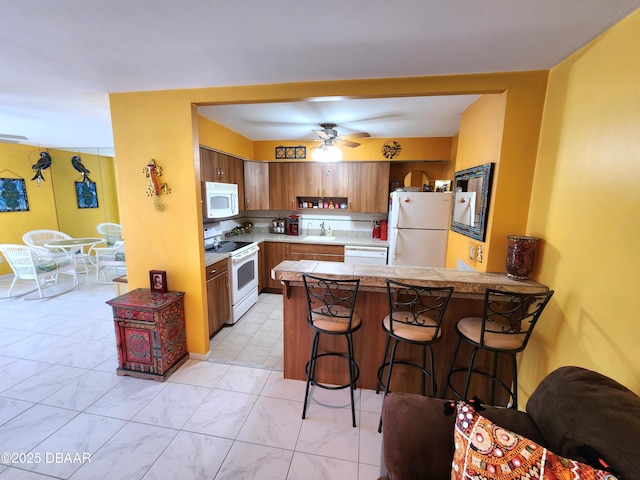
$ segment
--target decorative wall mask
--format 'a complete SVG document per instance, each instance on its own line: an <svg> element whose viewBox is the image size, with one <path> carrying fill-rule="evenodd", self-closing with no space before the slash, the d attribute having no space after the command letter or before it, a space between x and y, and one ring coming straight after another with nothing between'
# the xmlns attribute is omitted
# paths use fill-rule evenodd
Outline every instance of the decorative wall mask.
<svg viewBox="0 0 640 480"><path fill-rule="evenodd" d="M42 172L50 167L52 163L52 159L48 152L40 152L40 159L32 167L33 170L37 170L34 176L31 180L35 180L38 186L40 186L40 182L45 180Z"/></svg>
<svg viewBox="0 0 640 480"><path fill-rule="evenodd" d="M82 182L86 184L92 183L89 177L90 171L82 164L81 157L78 155L71 157L71 161L73 168L82 173Z"/></svg>
<svg viewBox="0 0 640 480"><path fill-rule="evenodd" d="M159 195L162 193L167 194L171 193L171 190L167 183L161 183L159 179L162 175L162 169L152 158L144 168L143 172L149 180L149 184L147 187L147 196L154 196L154 206L157 211L163 211L164 207L159 203Z"/></svg>

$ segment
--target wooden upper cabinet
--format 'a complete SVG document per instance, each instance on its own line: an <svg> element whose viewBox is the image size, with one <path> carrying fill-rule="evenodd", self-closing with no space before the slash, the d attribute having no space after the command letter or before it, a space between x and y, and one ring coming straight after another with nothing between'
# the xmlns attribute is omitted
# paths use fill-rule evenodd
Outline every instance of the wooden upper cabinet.
<svg viewBox="0 0 640 480"><path fill-rule="evenodd" d="M297 163L269 163L269 208L272 210L292 210L297 208L296 204L295 191L298 181L301 181L299 177L301 173Z"/></svg>
<svg viewBox="0 0 640 480"><path fill-rule="evenodd" d="M269 199L269 164L265 162L244 161L244 183L245 205L245 210L269 210L270 206Z"/></svg>
<svg viewBox="0 0 640 480"><path fill-rule="evenodd" d="M349 192L350 164L341 162L339 163L325 163L317 164L319 172L319 183L320 194L315 196L327 198L334 197L347 197Z"/></svg>
<svg viewBox="0 0 640 480"><path fill-rule="evenodd" d="M388 211L389 199L389 188L390 162L351 162L350 167L348 198L349 203L348 206L350 212L385 213Z"/></svg>
<svg viewBox="0 0 640 480"><path fill-rule="evenodd" d="M201 181L206 182L232 183L238 185L239 203L239 208L244 210L244 162L242 159L203 147L199 147L200 159L200 163Z"/></svg>
<svg viewBox="0 0 640 480"><path fill-rule="evenodd" d="M200 160L200 171L201 181L206 182L213 182L217 181L217 178L215 161L212 157L213 151L202 147L199 148Z"/></svg>

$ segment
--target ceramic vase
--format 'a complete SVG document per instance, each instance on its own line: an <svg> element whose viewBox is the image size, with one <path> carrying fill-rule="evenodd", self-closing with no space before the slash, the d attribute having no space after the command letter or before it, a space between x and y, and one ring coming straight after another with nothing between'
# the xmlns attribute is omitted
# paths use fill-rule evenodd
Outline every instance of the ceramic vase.
<svg viewBox="0 0 640 480"><path fill-rule="evenodd" d="M514 279L523 280L528 279L528 275L532 272L534 265L536 250L539 239L535 237L512 235L507 236L508 242L508 247L506 259L506 264L507 276Z"/></svg>

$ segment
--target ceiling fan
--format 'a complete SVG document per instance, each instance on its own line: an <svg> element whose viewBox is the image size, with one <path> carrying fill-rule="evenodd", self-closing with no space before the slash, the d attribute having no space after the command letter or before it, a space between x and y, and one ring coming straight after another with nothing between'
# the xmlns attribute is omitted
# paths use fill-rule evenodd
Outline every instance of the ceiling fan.
<svg viewBox="0 0 640 480"><path fill-rule="evenodd" d="M351 140L353 139L370 137L370 134L366 132L359 132L351 134L339 135L335 127L338 125L330 123L323 123L319 125L323 128L320 130L312 130L321 138L318 140L320 144L314 148L320 147L327 148L335 145L336 142L340 142L341 145L354 148L359 146L360 143Z"/></svg>

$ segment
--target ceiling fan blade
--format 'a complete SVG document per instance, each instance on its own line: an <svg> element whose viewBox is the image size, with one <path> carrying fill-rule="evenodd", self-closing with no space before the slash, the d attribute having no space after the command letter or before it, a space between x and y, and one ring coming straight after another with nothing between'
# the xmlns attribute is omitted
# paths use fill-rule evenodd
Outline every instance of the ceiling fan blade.
<svg viewBox="0 0 640 480"><path fill-rule="evenodd" d="M313 130L314 133L318 135L321 139L328 139L330 138L328 134L323 130Z"/></svg>
<svg viewBox="0 0 640 480"><path fill-rule="evenodd" d="M340 143L345 146L354 148L360 145L360 143L349 141L351 140L346 140L343 138L339 138Z"/></svg>
<svg viewBox="0 0 640 480"><path fill-rule="evenodd" d="M350 134L340 135L340 138L345 139L365 138L369 138L370 134L366 132L358 132L356 133Z"/></svg>

